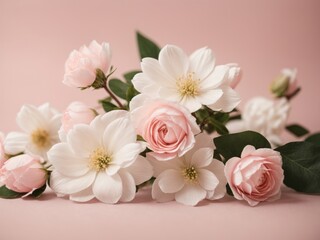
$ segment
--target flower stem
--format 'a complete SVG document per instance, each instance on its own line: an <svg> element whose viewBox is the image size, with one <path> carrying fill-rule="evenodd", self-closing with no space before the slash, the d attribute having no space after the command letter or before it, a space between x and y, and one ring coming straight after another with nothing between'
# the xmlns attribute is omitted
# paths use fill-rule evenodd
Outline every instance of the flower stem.
<svg viewBox="0 0 320 240"><path fill-rule="evenodd" d="M112 92L108 87L107 84L108 81L104 81L104 83L103 87L112 99L118 104L119 108L124 109L124 106L122 104Z"/></svg>

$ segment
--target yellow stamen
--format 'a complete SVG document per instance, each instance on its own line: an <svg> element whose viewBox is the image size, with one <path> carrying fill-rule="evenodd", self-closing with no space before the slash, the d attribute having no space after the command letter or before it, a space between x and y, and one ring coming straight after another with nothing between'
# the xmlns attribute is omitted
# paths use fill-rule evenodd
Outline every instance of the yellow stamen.
<svg viewBox="0 0 320 240"><path fill-rule="evenodd" d="M178 91L181 96L182 97L186 96L190 96L193 97L198 95L199 93L199 87L200 79L195 79L194 74L195 73L189 73L185 76L179 77L176 83L178 90Z"/></svg>
<svg viewBox="0 0 320 240"><path fill-rule="evenodd" d="M50 137L48 131L47 131L43 129L38 129L34 131L33 131L31 135L31 139L34 144L39 148L46 148L50 146Z"/></svg>
<svg viewBox="0 0 320 240"><path fill-rule="evenodd" d="M185 178L186 179L193 182L196 181L197 181L198 175L197 171L196 170L193 166L189 167L188 167L183 170L183 175Z"/></svg>
<svg viewBox="0 0 320 240"><path fill-rule="evenodd" d="M90 158L89 167L93 170L97 171L97 172L105 170L108 167L112 160L111 156L108 155L103 148L96 148L98 149L94 150L90 156Z"/></svg>

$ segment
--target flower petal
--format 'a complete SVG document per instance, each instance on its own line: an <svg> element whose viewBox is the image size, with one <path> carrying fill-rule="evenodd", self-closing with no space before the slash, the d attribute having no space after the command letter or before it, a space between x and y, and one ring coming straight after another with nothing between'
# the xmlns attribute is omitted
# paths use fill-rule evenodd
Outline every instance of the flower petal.
<svg viewBox="0 0 320 240"><path fill-rule="evenodd" d="M153 169L150 163L143 157L139 155L133 164L132 164L126 168L125 169L131 174L134 179L136 185L138 185L148 180L152 177L153 173Z"/></svg>
<svg viewBox="0 0 320 240"><path fill-rule="evenodd" d="M25 151L25 148L28 142L28 138L27 134L18 132L10 132L6 137L4 143L5 154L6 153L11 155L15 155L17 154Z"/></svg>
<svg viewBox="0 0 320 240"><path fill-rule="evenodd" d="M167 193L175 193L181 190L183 187L185 183L184 179L181 173L181 172L178 171L173 169L168 169L161 173L158 177L159 181L158 184L162 192Z"/></svg>
<svg viewBox="0 0 320 240"><path fill-rule="evenodd" d="M184 186L181 191L180 191L175 194L175 198L177 202L187 205L194 206L200 202L201 200L205 199L206 195L206 191L200 187L201 186L190 184L188 184Z"/></svg>
<svg viewBox="0 0 320 240"><path fill-rule="evenodd" d="M113 204L117 202L118 202L121 197L122 193L122 182L120 176L117 174L110 176L103 172L99 172L93 186L93 192L96 198L101 201L105 203L108 203Z"/></svg>
<svg viewBox="0 0 320 240"><path fill-rule="evenodd" d="M200 186L206 190L211 191L216 190L214 189L218 186L219 182L218 178L213 173L208 170L204 169L199 169L198 172L198 178Z"/></svg>
<svg viewBox="0 0 320 240"><path fill-rule="evenodd" d="M163 85L168 87L173 86L175 86L175 79L166 72L164 71L163 70L161 66L157 60L152 58L145 58L142 60L141 67L141 68L146 77L152 81L153 82L162 86L164 86Z"/></svg>
<svg viewBox="0 0 320 240"><path fill-rule="evenodd" d="M211 148L200 148L194 153L191 159L191 165L196 167L197 168L202 168L207 166L212 162L213 158L213 149Z"/></svg>
<svg viewBox="0 0 320 240"><path fill-rule="evenodd" d="M160 64L172 78L176 79L187 73L187 72L189 65L189 60L187 56L184 52L183 50L176 46L172 45L167 45L160 51L159 56L159 60Z"/></svg>
<svg viewBox="0 0 320 240"><path fill-rule="evenodd" d="M87 188L93 183L96 176L96 172L92 171L89 172L85 175L80 177L74 178L67 177L60 174L58 171L54 170L51 174L50 179L50 186L55 192L63 194L73 194L81 191Z"/></svg>
<svg viewBox="0 0 320 240"><path fill-rule="evenodd" d="M180 104L187 108L191 113L196 111L200 109L202 106L202 104L196 99L198 98L192 97L185 97L187 96L183 97L180 101Z"/></svg>
<svg viewBox="0 0 320 240"><path fill-rule="evenodd" d="M17 123L21 129L27 133L33 133L31 132L37 129L47 129L48 124L46 120L39 110L35 107L31 105L23 105L17 116Z"/></svg>
<svg viewBox="0 0 320 240"><path fill-rule="evenodd" d="M204 105L209 105L213 104L219 100L222 96L223 95L223 91L220 89L216 89L212 90L206 90L201 93L197 96L196 97L199 102Z"/></svg>
<svg viewBox="0 0 320 240"><path fill-rule="evenodd" d="M219 100L215 103L211 105L207 106L213 110L218 111L230 112L231 111L240 103L240 99L239 96L236 91L234 91L231 87L227 86L223 86L222 88L223 94Z"/></svg>
<svg viewBox="0 0 320 240"><path fill-rule="evenodd" d="M49 162L53 164L54 167L57 171L65 176L70 177L75 177L82 176L88 172L89 170L88 164L88 160L77 156L73 153L68 144L64 143L60 143L55 145L48 151L48 158Z"/></svg>
<svg viewBox="0 0 320 240"><path fill-rule="evenodd" d="M93 151L100 146L100 144L92 129L90 129L89 125L83 124L80 124L76 125L68 132L67 137L67 141L74 153L75 153L80 157L88 158Z"/></svg>
<svg viewBox="0 0 320 240"><path fill-rule="evenodd" d="M103 144L108 153L113 154L120 150L122 147L128 144L137 142L136 141L136 134L134 128L132 124L129 120L128 118L121 118L113 121L108 125L103 134Z"/></svg>
<svg viewBox="0 0 320 240"><path fill-rule="evenodd" d="M135 196L136 191L136 187L134 179L131 174L124 170L123 170L119 172L122 182L122 195L120 199L120 201L124 202L128 202L133 200Z"/></svg>
<svg viewBox="0 0 320 240"><path fill-rule="evenodd" d="M112 163L122 166L132 163L136 159L140 152L141 152L144 150L143 145L137 142L138 143L130 143L123 146L119 146L122 148L120 150L115 153L112 157Z"/></svg>
<svg viewBox="0 0 320 240"><path fill-rule="evenodd" d="M70 195L69 198L70 200L78 202L86 202L92 200L94 197L94 195L92 191L92 187L91 186L81 191Z"/></svg>
<svg viewBox="0 0 320 240"><path fill-rule="evenodd" d="M195 72L197 76L201 79L205 78L213 71L214 67L215 59L211 50L206 47L205 47L195 51L195 52L191 54L190 59L190 70L191 72Z"/></svg>
<svg viewBox="0 0 320 240"><path fill-rule="evenodd" d="M158 177L154 182L152 186L152 198L156 200L158 202L165 202L172 201L174 198L174 194L163 193L160 188L158 184L159 180Z"/></svg>

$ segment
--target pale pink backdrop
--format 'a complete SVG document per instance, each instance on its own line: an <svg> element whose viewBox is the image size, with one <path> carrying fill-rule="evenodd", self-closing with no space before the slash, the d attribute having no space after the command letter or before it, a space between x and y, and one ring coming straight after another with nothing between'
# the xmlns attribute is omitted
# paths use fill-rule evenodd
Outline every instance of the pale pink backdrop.
<svg viewBox="0 0 320 240"><path fill-rule="evenodd" d="M301 122L312 131L320 130L318 123L320 114L319 108L320 100L319 93L320 81L318 72L320 60L320 1L314 0L301 1L285 0L262 1L250 0L239 1L183 0L164 0L160 1L150 0L121 0L117 1L95 0L87 1L69 0L46 1L42 0L0 0L0 110L1 114L0 131L6 132L17 129L15 117L22 104L28 103L38 105L47 101L61 111L73 100L81 100L95 107L97 98L105 96L103 90L93 94L92 90L81 91L67 87L62 84L64 69L64 63L70 51L93 40L110 42L113 52L113 64L117 69L115 76L120 76L125 71L138 68L139 62L135 39L135 31L138 30L157 41L162 46L168 43L179 45L189 53L198 48L205 46L212 48L215 53L218 64L236 62L240 64L244 72L242 81L238 88L243 99L241 107L249 98L259 95L271 97L268 90L271 81L283 67L298 68L298 76L302 89L300 96L293 101L290 122Z"/></svg>
<svg viewBox="0 0 320 240"><path fill-rule="evenodd" d="M116 0L112 1L94 0L87 1L79 0L0 0L0 131L7 132L18 129L15 123L15 117L22 104L28 103L38 105L48 101L61 112L71 101L80 100L96 107L96 100L105 96L103 91L93 92L92 90L82 91L62 85L64 63L70 51L93 40L110 42L113 52L113 65L117 67L116 76L120 76L125 71L138 68L139 62L135 39L135 31L138 30L154 39L162 46L168 43L175 44L185 49L189 53L198 48L205 46L212 48L219 64L237 62L242 66L244 72L242 81L238 88L243 100L241 107L249 98L259 95L271 97L268 91L270 81L285 67L296 67L302 91L299 97L293 100L290 121L302 123L312 131L319 131L320 103L319 91L320 35L320 0L267 0L263 1L253 0L216 1L208 0L158 0ZM0 200L0 239L8 240L25 239L76 239L80 240L95 239L186 239L299 239L317 240L320 235L320 207L319 196L300 194L284 188L281 200L273 203L264 203L252 209L244 202L239 202L228 197L213 203L206 201L195 208L188 207L172 202L157 205L150 197L150 191L139 193L133 203L111 206L100 203L78 204L63 198L57 198L53 192L48 192L38 200Z"/></svg>

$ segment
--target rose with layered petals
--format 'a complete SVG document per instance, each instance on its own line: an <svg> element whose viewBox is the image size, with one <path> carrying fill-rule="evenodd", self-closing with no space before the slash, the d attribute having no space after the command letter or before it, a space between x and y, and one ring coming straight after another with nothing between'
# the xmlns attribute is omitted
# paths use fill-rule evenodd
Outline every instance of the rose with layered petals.
<svg viewBox="0 0 320 240"><path fill-rule="evenodd" d="M41 163L40 159L38 159L26 154L22 154L11 158L6 161L0 171L1 181L5 184L7 188L13 191L21 193L29 193L43 186L46 182L48 174Z"/></svg>
<svg viewBox="0 0 320 240"><path fill-rule="evenodd" d="M225 173L230 187L235 198L239 200L243 200L248 201L249 205L254 206L263 201L270 201L279 199L281 193L280 188L282 184L284 177L282 166L282 159L280 153L271 149L263 148L256 150L253 146L249 145L243 149L240 159L239 157L234 157L227 161L225 168Z"/></svg>
<svg viewBox="0 0 320 240"><path fill-rule="evenodd" d="M101 45L95 41L92 41L88 47L84 45L78 50L80 51L75 50L71 52L65 64L65 71L63 83L71 87L86 88L91 86L95 82L97 70L98 69L105 73L109 72L111 57L111 52L109 44L104 42Z"/></svg>
<svg viewBox="0 0 320 240"><path fill-rule="evenodd" d="M214 200L222 198L226 192L226 184L227 182L224 173L224 164L220 161L213 159L213 143L212 138L203 133L196 136L196 145L182 157L178 157L170 161L158 161L151 156L148 152L146 158L150 161L154 168L154 175L156 179L153 184L152 189L152 197L159 202L165 202L173 200L186 205L194 206L204 199Z"/></svg>
<svg viewBox="0 0 320 240"><path fill-rule="evenodd" d="M197 50L189 56L179 47L172 45L167 45L159 52L159 60L151 58L146 58L142 59L141 67L142 72L135 75L132 81L135 88L141 93L149 95L151 97L160 98L179 103L184 106L192 112L198 111L204 104L213 110L218 111L230 112L239 104L240 99L237 93L230 87L229 74L230 67L226 65L214 66L215 59L211 50L205 47Z"/></svg>
<svg viewBox="0 0 320 240"><path fill-rule="evenodd" d="M148 148L152 150L151 155L159 160L169 160L178 156L180 157L193 147L195 142L194 135L200 132L199 126L196 124L196 120L186 108L176 103L170 102L160 99L153 99L141 94L132 99L130 105L131 117L137 132L147 143Z"/></svg>
<svg viewBox="0 0 320 240"><path fill-rule="evenodd" d="M67 108L62 117L62 125L59 131L59 136L61 140L65 140L65 136L69 130L73 128L73 126L74 126L81 123L84 124L89 124L96 116L96 115L95 111L82 102L76 101L70 104Z"/></svg>
<svg viewBox="0 0 320 240"><path fill-rule="evenodd" d="M50 178L50 186L57 194L68 195L71 200L79 202L85 202L95 198L105 203L115 203L119 201L126 202L131 201L135 196L136 190L136 186L150 179L153 173L152 168L148 161L139 154L146 148L145 143L137 141L137 136L126 111L117 111L115 110L99 116L94 119L89 125L85 124L79 124L75 126L69 131L65 142L59 143L53 146L48 153L48 157L54 168Z"/></svg>

